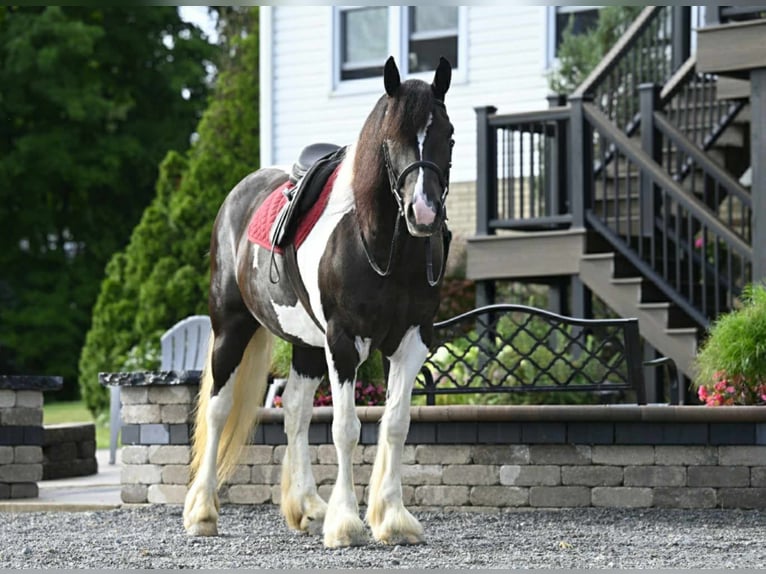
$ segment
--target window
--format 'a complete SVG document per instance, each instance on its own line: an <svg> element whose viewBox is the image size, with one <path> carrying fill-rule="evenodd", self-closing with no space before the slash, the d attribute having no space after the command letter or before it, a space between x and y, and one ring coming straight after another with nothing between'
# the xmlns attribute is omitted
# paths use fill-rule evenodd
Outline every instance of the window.
<svg viewBox="0 0 766 574"><path fill-rule="evenodd" d="M347 9L340 9L340 54L341 60L340 77L342 81L382 75L383 64L388 54L388 8L384 6Z"/></svg>
<svg viewBox="0 0 766 574"><path fill-rule="evenodd" d="M547 60L549 68L558 56L558 51L563 39L563 34L571 18L572 24L572 31L575 35L585 33L593 29L597 25L600 6L554 6L548 8L548 37Z"/></svg>
<svg viewBox="0 0 766 574"><path fill-rule="evenodd" d="M422 72L433 71L439 63L440 56L446 57L453 65L457 65L458 59L458 7L430 6L408 7L408 47L407 51L409 72Z"/></svg>
<svg viewBox="0 0 766 574"><path fill-rule="evenodd" d="M453 68L453 80L464 70L465 47L465 33L461 26L465 26L465 7L451 6L367 6L363 7L334 7L333 12L334 71L333 86L345 92L350 88L352 92L369 88L374 84L363 80L381 77L384 64L389 55L394 55L402 76L422 73L433 73L441 56L447 57Z"/></svg>

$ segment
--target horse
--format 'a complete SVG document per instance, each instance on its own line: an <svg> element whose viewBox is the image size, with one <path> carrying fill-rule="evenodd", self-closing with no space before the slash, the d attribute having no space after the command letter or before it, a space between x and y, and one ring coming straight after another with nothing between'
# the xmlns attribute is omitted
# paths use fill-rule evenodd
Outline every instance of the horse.
<svg viewBox="0 0 766 574"><path fill-rule="evenodd" d="M445 207L454 133L444 102L451 80L451 65L441 57L431 84L419 79L403 80L392 56L383 68L384 92L364 122L357 141L343 150L323 209L294 256L301 282L285 281L289 263L286 253L250 242L245 231L253 213L289 178L287 170L263 167L247 176L228 193L217 215L211 236L209 310L213 332L198 396L191 468L192 478L185 501L183 516L185 531L192 536L218 535L218 487L231 473L260 412L269 371L273 338L278 336L292 344L291 369L282 397L287 445L282 465L280 509L290 529L313 532L320 528L327 548L362 545L370 542L354 490L352 455L362 427L355 409L355 371L378 348L387 364L386 405L380 422L377 452L369 485L366 522L374 539L385 544L415 544L424 542L423 526L402 504L401 457L410 422L410 401L414 381L427 355L431 342L449 241ZM327 503L318 495L309 457L308 432L316 388L325 377L329 378L333 408L332 437L337 455L337 477Z"/></svg>

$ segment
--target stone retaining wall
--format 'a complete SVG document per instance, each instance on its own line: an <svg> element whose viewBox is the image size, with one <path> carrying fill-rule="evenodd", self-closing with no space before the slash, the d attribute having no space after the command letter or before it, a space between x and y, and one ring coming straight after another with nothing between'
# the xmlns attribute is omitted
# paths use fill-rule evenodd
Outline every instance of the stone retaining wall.
<svg viewBox="0 0 766 574"><path fill-rule="evenodd" d="M4 376L0 374L0 499L19 498L36 498L39 493L37 482L43 478L43 391L61 388L62 382L61 377Z"/></svg>
<svg viewBox="0 0 766 574"><path fill-rule="evenodd" d="M611 406L575 406L413 407L411 427L403 457L403 494L407 505L424 508L474 508L484 510L521 507L566 507L577 506L709 508L713 507L766 508L766 409L759 407L727 408L615 405ZM189 476L189 435L195 385L123 386L122 500L131 503L183 503ZM241 504L279 503L280 464L285 451L281 409L263 409L261 422L233 475L221 491L222 502ZM320 495L327 498L335 478L335 450L331 443L331 408L316 408L310 431L311 455ZM359 501L364 501L375 453L381 407L358 408L363 427L354 457L354 474Z"/></svg>
<svg viewBox="0 0 766 574"><path fill-rule="evenodd" d="M97 473L98 467L96 456L96 443L95 424L91 423L84 424L76 423L68 424L49 425L44 427L42 452L43 462L43 480L47 480L90 475Z"/></svg>

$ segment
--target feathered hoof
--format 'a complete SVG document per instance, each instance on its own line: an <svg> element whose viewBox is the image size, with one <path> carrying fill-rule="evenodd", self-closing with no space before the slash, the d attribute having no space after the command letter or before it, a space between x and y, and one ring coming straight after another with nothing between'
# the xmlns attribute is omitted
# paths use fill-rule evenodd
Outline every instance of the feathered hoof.
<svg viewBox="0 0 766 574"><path fill-rule="evenodd" d="M329 525L325 518L324 531L324 545L328 548L338 548L354 546L362 546L367 544L369 540L364 524L359 517L350 514L338 518Z"/></svg>
<svg viewBox="0 0 766 574"><path fill-rule="evenodd" d="M197 523L193 523L186 527L186 531L189 536L202 537L218 536L217 522L199 522Z"/></svg>
<svg viewBox="0 0 766 574"><path fill-rule="evenodd" d="M404 508L396 510L390 510L386 514L383 522L377 525L371 525L373 538L379 542L388 545L415 545L425 543L423 528L417 519L408 511Z"/></svg>

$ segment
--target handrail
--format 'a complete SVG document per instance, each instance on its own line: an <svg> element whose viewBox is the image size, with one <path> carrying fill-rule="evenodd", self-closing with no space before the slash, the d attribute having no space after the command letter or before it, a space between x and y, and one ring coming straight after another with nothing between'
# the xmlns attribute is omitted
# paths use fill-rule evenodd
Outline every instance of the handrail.
<svg viewBox="0 0 766 574"><path fill-rule="evenodd" d="M747 208L752 208L752 196L741 184L716 164L679 130L662 114L654 111L654 120L657 128L687 154L710 176L738 198Z"/></svg>
<svg viewBox="0 0 766 574"><path fill-rule="evenodd" d="M696 66L696 53L688 58L680 68L670 78L663 87L659 97L659 104L662 109L667 103L672 99L683 86L688 77L694 74Z"/></svg>
<svg viewBox="0 0 766 574"><path fill-rule="evenodd" d="M599 130L606 133L613 142L628 158L639 166L650 178L653 182L672 194L675 200L722 239L734 250L742 256L752 260L753 256L753 249L720 221L710 209L697 199L688 195L682 188L643 151L610 122L608 118L594 105L589 103L583 103L583 111L588 121Z"/></svg>
<svg viewBox="0 0 766 574"><path fill-rule="evenodd" d="M570 107L568 106L559 106L546 109L499 115L495 114L488 116L489 126L495 128L534 122L564 120L568 120L570 116Z"/></svg>
<svg viewBox="0 0 766 574"><path fill-rule="evenodd" d="M574 92L573 96L580 97L592 91L595 85L603 79L635 43L637 35L641 33L651 22L656 15L663 8L655 6L647 6L639 15L591 73L586 78Z"/></svg>

